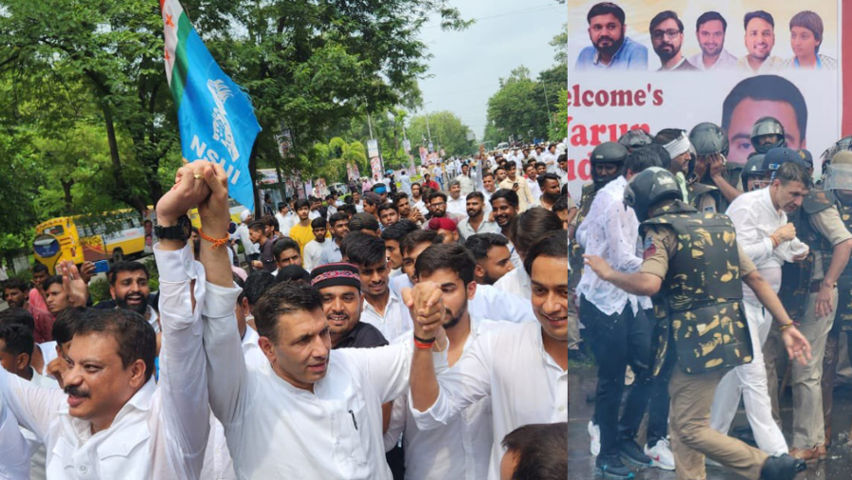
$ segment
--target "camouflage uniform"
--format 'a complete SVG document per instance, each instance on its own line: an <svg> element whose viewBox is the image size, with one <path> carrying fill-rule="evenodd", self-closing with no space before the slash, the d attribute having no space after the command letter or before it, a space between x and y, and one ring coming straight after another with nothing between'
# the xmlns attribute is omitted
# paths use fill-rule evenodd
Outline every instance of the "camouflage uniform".
<svg viewBox="0 0 852 480"><path fill-rule="evenodd" d="M833 195L820 190L811 190L800 208L787 218L795 225L797 237L810 248L807 258L801 262L785 264L782 268L782 283L779 293L779 297L793 320L800 322L799 329L811 344L812 359L804 366L796 362L791 363L791 384L793 391L793 435L791 448L810 449L824 444L825 440L822 393L821 388L824 359L828 334L833 325L836 311L837 289L832 290L832 311L824 317L818 317L815 312L815 302L824 276L831 262L834 247L852 237L843 224L837 209L833 204ZM786 355L777 326L773 326L764 348L764 357L767 370L767 382L773 406L773 415L777 422L778 389L777 384L778 372L776 366L777 359Z"/></svg>
<svg viewBox="0 0 852 480"><path fill-rule="evenodd" d="M715 389L722 377L730 368L751 361L752 354L750 338L741 303L742 291L741 277L756 271L754 265L736 244L736 234L730 220L724 215L700 212L680 201L675 201L651 212L652 216L641 225L640 231L645 240L644 261L640 271L660 277L663 281L660 292L654 299L658 323L658 341L655 371L662 373L672 372L668 390L671 400L670 429L678 479L706 478L704 454L749 478L758 479L767 454L710 428L709 415Z"/></svg>

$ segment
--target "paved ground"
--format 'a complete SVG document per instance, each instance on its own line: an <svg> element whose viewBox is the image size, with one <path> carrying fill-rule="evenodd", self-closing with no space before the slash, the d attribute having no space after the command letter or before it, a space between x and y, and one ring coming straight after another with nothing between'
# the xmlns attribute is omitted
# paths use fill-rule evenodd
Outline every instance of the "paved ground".
<svg viewBox="0 0 852 480"><path fill-rule="evenodd" d="M588 394L593 393L596 385L595 368L588 366L579 366L572 369L569 380L571 393L569 420L569 479L594 479L594 459L589 452L589 438L586 427L594 406L586 400ZM798 476L796 480L845 480L852 479L852 447L846 444L846 433L852 424L852 388L840 387L835 392L835 405L832 424L834 429L832 446L829 450L829 458L824 461L807 465L809 469ZM636 480L675 480L674 472L668 472L657 469L649 468L642 470L636 470ZM782 400L782 418L785 436L790 441L792 408L789 390ZM708 480L722 480L742 478L721 468L708 466ZM734 422L733 432L748 424L741 407Z"/></svg>

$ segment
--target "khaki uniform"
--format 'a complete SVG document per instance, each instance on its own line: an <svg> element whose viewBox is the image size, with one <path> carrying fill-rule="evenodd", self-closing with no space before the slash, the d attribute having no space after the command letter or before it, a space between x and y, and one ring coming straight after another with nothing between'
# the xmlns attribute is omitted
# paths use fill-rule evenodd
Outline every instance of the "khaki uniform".
<svg viewBox="0 0 852 480"><path fill-rule="evenodd" d="M791 377L790 384L793 390L793 427L792 448L809 449L824 444L825 438L822 391L823 364L828 335L833 326L837 303L837 288L832 292L832 311L827 315L820 317L816 316L815 306L820 284L831 261L832 248L852 236L844 225L836 208L831 203L825 204L824 192L814 191L799 210L790 217L796 227L797 236L810 247L808 258L796 264L788 263L782 267L782 286L778 294L792 319L800 323L798 328L811 345L812 359L804 365L791 361ZM767 370L767 384L773 408L773 416L780 425L778 406L777 363L786 353L778 328L774 325L764 348L764 357Z"/></svg>
<svg viewBox="0 0 852 480"><path fill-rule="evenodd" d="M654 299L659 331L655 370L659 372L663 366L672 370L669 386L670 406L670 427L677 478L681 480L706 479L705 454L747 478L758 479L767 454L738 440L713 430L708 423L716 385L731 367L751 361L751 346L747 326L740 302L742 289L741 278L755 271L755 266L736 244L736 235L728 217L712 213L702 214L681 202L675 202L666 207L661 214L645 221L640 228L645 240L644 261L640 271L660 277L663 281L662 289Z"/></svg>

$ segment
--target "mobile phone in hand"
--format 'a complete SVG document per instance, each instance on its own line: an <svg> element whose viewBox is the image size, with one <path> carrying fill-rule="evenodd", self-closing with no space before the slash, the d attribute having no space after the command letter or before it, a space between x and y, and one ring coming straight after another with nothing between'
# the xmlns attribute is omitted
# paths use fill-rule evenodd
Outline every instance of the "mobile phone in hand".
<svg viewBox="0 0 852 480"><path fill-rule="evenodd" d="M95 268L94 272L97 273L104 273L109 272L109 264L108 260L101 260L94 263Z"/></svg>

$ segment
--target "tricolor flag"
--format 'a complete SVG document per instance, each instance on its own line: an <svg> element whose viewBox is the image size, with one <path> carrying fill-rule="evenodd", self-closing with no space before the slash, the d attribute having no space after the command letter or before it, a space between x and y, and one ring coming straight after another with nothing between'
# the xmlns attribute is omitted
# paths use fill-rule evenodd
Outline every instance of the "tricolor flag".
<svg viewBox="0 0 852 480"><path fill-rule="evenodd" d="M228 174L229 194L238 202L250 210L254 210L254 195L249 169L249 159L256 136L261 129L255 117L249 97L219 67L209 52L177 0L160 0L164 27L166 76L177 108L183 157L189 161L206 160L219 163Z"/></svg>

